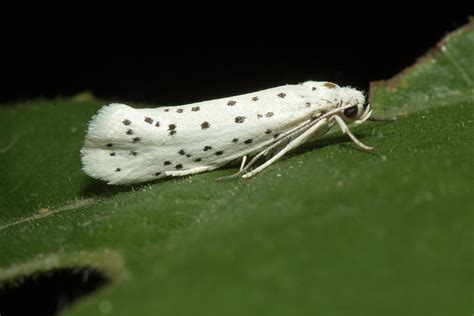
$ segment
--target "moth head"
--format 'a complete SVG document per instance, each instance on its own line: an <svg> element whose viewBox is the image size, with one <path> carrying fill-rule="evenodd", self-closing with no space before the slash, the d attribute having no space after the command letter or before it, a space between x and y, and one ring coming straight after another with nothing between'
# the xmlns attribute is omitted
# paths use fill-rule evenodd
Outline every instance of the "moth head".
<svg viewBox="0 0 474 316"><path fill-rule="evenodd" d="M341 88L341 106L340 104L341 112L339 115L346 123L361 123L369 118L372 112L370 103L366 102L364 94L362 92L352 88Z"/></svg>

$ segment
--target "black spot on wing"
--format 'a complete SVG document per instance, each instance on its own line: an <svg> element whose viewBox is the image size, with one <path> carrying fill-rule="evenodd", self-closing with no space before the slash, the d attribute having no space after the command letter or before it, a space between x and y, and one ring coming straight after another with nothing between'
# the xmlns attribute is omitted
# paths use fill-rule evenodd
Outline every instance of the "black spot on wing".
<svg viewBox="0 0 474 316"><path fill-rule="evenodd" d="M235 123L243 123L246 118L245 116L239 116L235 117Z"/></svg>
<svg viewBox="0 0 474 316"><path fill-rule="evenodd" d="M174 124L169 124L168 127L169 135L171 136L175 134L176 134L176 130L175 130L177 126Z"/></svg>
<svg viewBox="0 0 474 316"><path fill-rule="evenodd" d="M147 123L152 124L154 120L150 117L145 117L144 121Z"/></svg>

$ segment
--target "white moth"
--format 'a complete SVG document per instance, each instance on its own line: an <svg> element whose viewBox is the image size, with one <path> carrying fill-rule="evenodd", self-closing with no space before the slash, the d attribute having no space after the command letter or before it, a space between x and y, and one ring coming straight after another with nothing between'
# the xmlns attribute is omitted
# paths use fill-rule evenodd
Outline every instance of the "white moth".
<svg viewBox="0 0 474 316"><path fill-rule="evenodd" d="M189 104L181 106L135 109L123 104L114 103L103 107L92 119L89 125L84 146L81 150L83 169L91 177L104 180L111 184L126 184L143 182L170 176L183 176L213 170L241 158L242 162L240 170L236 175L251 177L264 169L288 152L306 142L322 136L336 123L360 149L369 150L373 149L361 143L350 131L347 124L360 123L368 119L372 112L370 104L366 104L364 95L358 90L348 87L340 87L334 83L308 81L297 85L287 85L237 96ZM251 171L250 167L262 156L267 156L268 160ZM253 156L252 160L245 165L248 156Z"/></svg>

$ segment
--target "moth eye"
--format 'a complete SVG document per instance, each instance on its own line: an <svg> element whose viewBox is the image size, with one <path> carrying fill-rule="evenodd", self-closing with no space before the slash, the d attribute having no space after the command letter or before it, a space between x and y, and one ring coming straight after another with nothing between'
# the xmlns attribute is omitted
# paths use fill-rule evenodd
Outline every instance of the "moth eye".
<svg viewBox="0 0 474 316"><path fill-rule="evenodd" d="M344 115L347 117L352 117L356 116L358 111L358 107L357 106L353 106L344 110Z"/></svg>

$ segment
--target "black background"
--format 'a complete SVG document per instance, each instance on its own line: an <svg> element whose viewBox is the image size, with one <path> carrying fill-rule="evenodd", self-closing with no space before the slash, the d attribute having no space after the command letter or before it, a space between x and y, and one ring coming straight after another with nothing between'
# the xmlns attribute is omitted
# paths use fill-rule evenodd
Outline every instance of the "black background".
<svg viewBox="0 0 474 316"><path fill-rule="evenodd" d="M0 10L2 41L0 56L1 80L0 103L14 103L34 97L68 96L87 90L110 101L180 104L244 93L289 83L296 83L308 80L326 80L367 90L369 81L389 78L413 63L448 32L466 23L469 15L474 13L472 1L443 3L418 2L408 3L380 1L371 4L315 1L309 3L292 1L251 3L222 1L217 3L156 2L152 5L106 1L76 2L60 1L38 2L13 2Z"/></svg>

